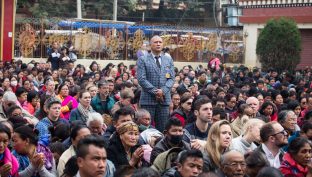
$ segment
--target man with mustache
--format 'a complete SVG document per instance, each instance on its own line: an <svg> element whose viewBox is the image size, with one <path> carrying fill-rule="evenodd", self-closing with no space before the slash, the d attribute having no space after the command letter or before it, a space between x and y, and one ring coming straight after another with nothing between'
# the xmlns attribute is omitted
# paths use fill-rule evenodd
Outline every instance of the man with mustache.
<svg viewBox="0 0 312 177"><path fill-rule="evenodd" d="M288 135L287 131L283 128L281 124L277 122L270 122L263 125L260 130L260 136L263 143L254 151L258 151L263 152L269 162L271 167L279 168L282 161L283 160L284 152L281 148L286 145L288 144Z"/></svg>

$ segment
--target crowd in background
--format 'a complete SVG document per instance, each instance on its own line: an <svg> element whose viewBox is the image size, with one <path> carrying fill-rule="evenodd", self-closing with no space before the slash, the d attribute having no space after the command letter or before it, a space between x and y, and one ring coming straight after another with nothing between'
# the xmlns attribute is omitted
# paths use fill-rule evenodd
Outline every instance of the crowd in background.
<svg viewBox="0 0 312 177"><path fill-rule="evenodd" d="M235 67L224 67L218 58L212 58L210 62L194 68L187 65L180 69L174 68L174 83L170 91L171 99L169 107L170 116L164 118L164 129L159 131L155 124L155 118L151 116L150 112L140 106L140 98L142 91L137 74L137 65L126 66L122 63L110 63L102 68L95 60L90 66L76 65L69 55L66 47L59 48L58 43L53 43L47 62L36 62L24 63L20 60L9 62L0 62L0 78L1 82L0 93L0 177L34 176L49 177L61 176L66 177L76 176L86 177L90 176L121 177L131 176L170 177L216 176L221 177L247 176L252 177L297 177L312 176L312 96L311 69L307 68L294 73L279 72L273 68L265 72L258 68L248 68L242 65Z"/></svg>

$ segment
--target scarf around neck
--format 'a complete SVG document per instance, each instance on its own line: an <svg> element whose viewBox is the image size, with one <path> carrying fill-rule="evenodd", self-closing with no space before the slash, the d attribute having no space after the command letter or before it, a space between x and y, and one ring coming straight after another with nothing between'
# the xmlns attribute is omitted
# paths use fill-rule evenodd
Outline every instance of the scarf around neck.
<svg viewBox="0 0 312 177"><path fill-rule="evenodd" d="M89 116L89 113L93 112L93 110L91 106L90 105L87 109L85 108L79 103L78 106L78 111L83 115L81 117L82 121L86 123L87 120Z"/></svg>

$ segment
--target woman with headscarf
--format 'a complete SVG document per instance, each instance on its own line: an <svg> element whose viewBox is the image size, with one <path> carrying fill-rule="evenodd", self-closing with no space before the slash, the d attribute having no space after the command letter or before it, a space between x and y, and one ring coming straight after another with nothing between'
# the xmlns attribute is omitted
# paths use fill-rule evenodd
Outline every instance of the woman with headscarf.
<svg viewBox="0 0 312 177"><path fill-rule="evenodd" d="M141 166L141 162L144 152L142 146L138 146L139 134L139 129L137 125L133 122L131 121L129 122L125 122L118 126L116 135L113 135L110 140L107 150L108 159L112 161L114 164L116 168L118 168L122 165L129 165L133 167L139 167Z"/></svg>

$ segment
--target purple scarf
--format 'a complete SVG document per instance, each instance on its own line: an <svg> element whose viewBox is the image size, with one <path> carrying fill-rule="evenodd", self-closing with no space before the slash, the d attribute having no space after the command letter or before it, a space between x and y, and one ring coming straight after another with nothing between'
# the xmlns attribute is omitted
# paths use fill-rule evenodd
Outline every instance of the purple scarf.
<svg viewBox="0 0 312 177"><path fill-rule="evenodd" d="M45 157L45 164L44 164L46 169L49 171L53 170L52 169L53 163L53 155L49 149L45 146L38 143L38 145L36 149L36 152L39 153L43 153Z"/></svg>

